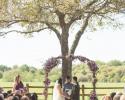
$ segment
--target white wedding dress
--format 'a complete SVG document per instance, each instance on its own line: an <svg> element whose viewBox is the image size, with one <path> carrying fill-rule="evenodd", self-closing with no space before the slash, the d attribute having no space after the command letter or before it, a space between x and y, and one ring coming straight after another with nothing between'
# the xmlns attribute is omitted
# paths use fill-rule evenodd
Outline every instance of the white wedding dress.
<svg viewBox="0 0 125 100"><path fill-rule="evenodd" d="M59 92L58 86L61 85L57 83L59 82L56 82L53 90L53 100L64 100L64 98Z"/></svg>

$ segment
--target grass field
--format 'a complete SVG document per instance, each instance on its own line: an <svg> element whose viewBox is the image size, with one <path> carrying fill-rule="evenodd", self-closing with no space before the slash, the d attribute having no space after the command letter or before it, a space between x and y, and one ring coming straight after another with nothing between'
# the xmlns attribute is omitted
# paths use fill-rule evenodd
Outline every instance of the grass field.
<svg viewBox="0 0 125 100"><path fill-rule="evenodd" d="M95 86L100 87L124 87L125 85L125 83L97 83L97 85ZM97 95L99 93L106 94L110 93L114 91L117 92L125 92L123 90L125 89L123 88L121 89L110 89L106 90L106 89L97 90ZM31 86L43 86L43 83L41 82L24 82L24 85L29 84ZM0 82L0 86L2 87L6 87L13 86L13 83L11 82ZM31 93L34 92L38 93L42 93L44 91L42 89L34 88L33 89L29 89L29 90ZM85 87L92 87L92 84L90 83L80 83L80 86L84 84ZM44 97L45 96L39 95L39 100L43 99ZM91 90L85 90L85 93L90 93ZM49 99L47 100L52 100L52 96L53 95L49 96ZM52 93L52 89L48 91L50 92L51 93ZM53 84L55 83L51 83L51 86L55 85ZM89 97L86 97L85 100L89 100L87 98ZM4 89L6 91L11 89ZM101 98L102 97L97 97L100 98ZM98 99L100 100L102 99Z"/></svg>

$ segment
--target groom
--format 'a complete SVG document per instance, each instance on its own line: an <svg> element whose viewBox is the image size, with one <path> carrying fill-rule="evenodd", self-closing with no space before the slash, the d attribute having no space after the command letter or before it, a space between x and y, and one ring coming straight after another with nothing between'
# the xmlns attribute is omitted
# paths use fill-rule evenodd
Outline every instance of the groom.
<svg viewBox="0 0 125 100"><path fill-rule="evenodd" d="M73 83L72 85L70 76L67 76L66 78L66 82L63 87L63 91L65 95L66 94L69 98L66 98L65 96L65 100L71 100L71 96L73 87Z"/></svg>

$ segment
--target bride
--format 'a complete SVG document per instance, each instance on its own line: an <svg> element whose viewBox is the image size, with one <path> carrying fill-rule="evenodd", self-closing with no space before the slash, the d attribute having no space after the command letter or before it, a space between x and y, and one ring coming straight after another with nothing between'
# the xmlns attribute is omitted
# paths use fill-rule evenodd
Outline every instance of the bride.
<svg viewBox="0 0 125 100"><path fill-rule="evenodd" d="M62 79L60 78L56 81L53 91L53 100L64 100L64 98L62 88Z"/></svg>

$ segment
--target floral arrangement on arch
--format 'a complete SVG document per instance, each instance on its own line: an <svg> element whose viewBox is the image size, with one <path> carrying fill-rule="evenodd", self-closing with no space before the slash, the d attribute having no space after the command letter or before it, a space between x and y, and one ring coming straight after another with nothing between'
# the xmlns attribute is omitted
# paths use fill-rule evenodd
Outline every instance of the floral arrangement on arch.
<svg viewBox="0 0 125 100"><path fill-rule="evenodd" d="M72 61L77 59L82 62L84 63L88 63L87 64L89 68L92 73L93 78L92 82L93 86L93 89L90 94L90 100L97 100L96 89L95 91L97 79L96 78L96 73L98 69L98 67L94 61L88 59L88 58L82 56L78 56L70 55L66 57L70 57L70 58ZM53 57L47 60L44 65L45 74L45 78L44 82L45 88L42 94L45 96L45 100L47 100L48 94L48 88L50 84L51 81L50 80L48 77L49 72L56 66L59 64L60 64L60 59L64 58L61 56L57 56L59 57Z"/></svg>

